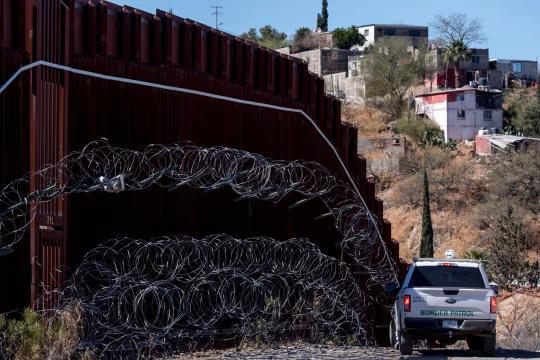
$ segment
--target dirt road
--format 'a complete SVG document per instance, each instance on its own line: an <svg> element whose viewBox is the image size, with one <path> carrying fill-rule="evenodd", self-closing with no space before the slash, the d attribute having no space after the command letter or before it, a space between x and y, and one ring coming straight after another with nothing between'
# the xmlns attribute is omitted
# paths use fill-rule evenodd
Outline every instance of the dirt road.
<svg viewBox="0 0 540 360"><path fill-rule="evenodd" d="M232 350L215 350L175 357L174 360L179 360L234 359L264 360L268 359L285 360L289 359L298 360L303 359L358 360L414 359L441 360L492 359L540 359L540 352L531 352L516 350L498 350L496 358L483 358L479 355L469 351L461 350L443 350L415 351L412 356L400 356L399 351L388 348L349 347L341 346L302 344L295 344L297 345L257 348L248 348L240 351Z"/></svg>

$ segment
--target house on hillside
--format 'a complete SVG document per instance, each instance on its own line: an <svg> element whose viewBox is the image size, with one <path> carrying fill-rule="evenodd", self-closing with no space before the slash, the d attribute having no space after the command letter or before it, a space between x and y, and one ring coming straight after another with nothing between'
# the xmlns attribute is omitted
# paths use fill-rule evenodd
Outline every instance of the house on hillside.
<svg viewBox="0 0 540 360"><path fill-rule="evenodd" d="M378 41L383 40L381 39L395 38L405 39L409 41L412 46L419 47L423 45L427 45L429 31L427 26L392 24L370 24L357 27L359 32L359 33L365 37L366 41L363 45L358 47L358 50L364 51L365 50L376 45Z"/></svg>
<svg viewBox="0 0 540 360"><path fill-rule="evenodd" d="M489 49L471 48L469 51L469 55L467 60L460 64L458 71L459 80L461 85L466 85L473 81L475 81L482 85L487 85L498 88L494 84L490 84L488 75L489 65ZM433 72L432 76L427 76L425 80L425 86L431 89L455 88L455 75L454 68L447 65L443 58L444 48L436 47L429 50L426 56L426 62L428 66Z"/></svg>
<svg viewBox="0 0 540 360"><path fill-rule="evenodd" d="M467 87L442 91L438 91L417 96L415 99L416 114L427 117L437 123L444 133L446 139L458 140L473 140L480 130L487 129L502 129L503 125L503 117L502 102L503 100L502 91Z"/></svg>
<svg viewBox="0 0 540 360"><path fill-rule="evenodd" d="M343 49L321 48L321 49L310 50L292 54L290 56L301 59L307 62L308 66L308 70L320 76L322 76L346 72L348 67L348 57L359 54L357 51L354 51Z"/></svg>
<svg viewBox="0 0 540 360"><path fill-rule="evenodd" d="M333 47L332 32L313 33L315 41L312 42L312 48L304 51L293 53L291 47L281 48L276 51L304 60L308 63L308 70L322 77L325 83L325 91L343 100L359 103L364 102L365 88L364 74L360 70L362 59L370 48L376 45L379 40L390 38L397 38L408 39L412 54L428 43L428 26L379 24L372 24L358 27L359 33L365 36L367 42L362 46L355 46L350 49L337 49Z"/></svg>
<svg viewBox="0 0 540 360"><path fill-rule="evenodd" d="M343 100L345 100L352 103L361 104L365 103L366 97L366 82L369 78L369 72L366 65L369 59L368 54L363 53L359 53L348 57L348 65L346 71L334 74L331 74L323 76L325 83L325 88L327 92L332 94ZM419 49L411 45L407 47L407 52L412 56L417 57L419 53Z"/></svg>
<svg viewBox="0 0 540 360"><path fill-rule="evenodd" d="M518 81L520 86L528 86L535 85L538 77L538 62L530 60L500 59L492 59L489 63L491 71L498 72L500 73L500 77L501 87L507 88L512 86L512 80Z"/></svg>
<svg viewBox="0 0 540 360"><path fill-rule="evenodd" d="M332 32L313 32L311 35L312 39L305 50L294 53L294 47L289 46L275 50L281 53L304 60L308 63L308 70L322 77L322 76L344 72L347 70L347 65L348 57L359 53L357 50L341 49L334 48L333 43Z"/></svg>

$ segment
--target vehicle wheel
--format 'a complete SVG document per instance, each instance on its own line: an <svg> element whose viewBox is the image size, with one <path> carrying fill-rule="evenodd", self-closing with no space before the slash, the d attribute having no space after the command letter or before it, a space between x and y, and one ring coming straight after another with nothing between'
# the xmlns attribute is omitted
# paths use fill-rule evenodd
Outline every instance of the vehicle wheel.
<svg viewBox="0 0 540 360"><path fill-rule="evenodd" d="M468 337L467 339L467 343L470 350L475 351L481 351L482 349L482 344L481 340L483 339L476 337Z"/></svg>
<svg viewBox="0 0 540 360"><path fill-rule="evenodd" d="M399 349L401 354L404 355L411 355L413 351L413 339L408 336L401 334L400 338Z"/></svg>
<svg viewBox="0 0 540 360"><path fill-rule="evenodd" d="M399 332L395 323L394 319L390 320L389 331L390 346L395 349L398 349L399 345Z"/></svg>
<svg viewBox="0 0 540 360"><path fill-rule="evenodd" d="M488 337L482 338L482 354L488 357L491 357L495 356L496 339L496 335L492 333L492 335Z"/></svg>

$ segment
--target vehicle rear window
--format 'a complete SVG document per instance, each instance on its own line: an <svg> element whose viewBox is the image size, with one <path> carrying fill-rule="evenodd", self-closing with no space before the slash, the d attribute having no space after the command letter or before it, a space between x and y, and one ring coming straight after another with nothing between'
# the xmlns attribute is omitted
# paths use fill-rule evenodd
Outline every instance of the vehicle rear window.
<svg viewBox="0 0 540 360"><path fill-rule="evenodd" d="M410 287L449 287L472 288L486 288L479 268L450 266L416 266L408 286Z"/></svg>

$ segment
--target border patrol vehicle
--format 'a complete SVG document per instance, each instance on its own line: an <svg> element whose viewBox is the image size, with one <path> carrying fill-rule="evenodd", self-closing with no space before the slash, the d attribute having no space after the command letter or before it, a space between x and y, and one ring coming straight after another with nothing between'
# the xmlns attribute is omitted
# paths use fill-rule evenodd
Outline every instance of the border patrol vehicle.
<svg viewBox="0 0 540 360"><path fill-rule="evenodd" d="M451 259L416 259L410 266L401 288L396 284L387 284L387 294L397 296L392 311L392 320L390 324L390 341L393 347L398 348L403 355L410 355L413 350L413 345L416 340L427 340L430 347L443 347L454 343L459 340L466 340L471 350L480 351L486 356L494 356L496 341L497 289L495 284L490 284L481 262L477 260L456 260Z"/></svg>

